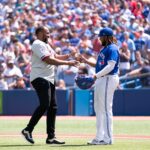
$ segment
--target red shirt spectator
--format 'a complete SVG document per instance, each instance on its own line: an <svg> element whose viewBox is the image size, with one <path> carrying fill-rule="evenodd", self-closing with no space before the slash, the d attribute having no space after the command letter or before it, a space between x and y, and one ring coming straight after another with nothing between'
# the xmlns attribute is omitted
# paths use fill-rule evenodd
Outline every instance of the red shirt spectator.
<svg viewBox="0 0 150 150"><path fill-rule="evenodd" d="M130 9L132 12L133 13L136 8L137 4L137 2L133 0L132 0L129 5L130 5Z"/></svg>
<svg viewBox="0 0 150 150"><path fill-rule="evenodd" d="M133 14L136 16L134 17L143 18L142 13L142 4L139 2L138 2L133 12Z"/></svg>

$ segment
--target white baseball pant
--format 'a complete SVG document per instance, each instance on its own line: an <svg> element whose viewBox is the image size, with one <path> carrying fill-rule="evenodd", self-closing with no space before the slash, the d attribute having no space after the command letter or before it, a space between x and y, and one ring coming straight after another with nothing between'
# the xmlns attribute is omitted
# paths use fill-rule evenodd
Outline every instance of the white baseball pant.
<svg viewBox="0 0 150 150"><path fill-rule="evenodd" d="M117 87L119 83L119 79L118 75L107 75L105 76L100 78L96 80L95 84L94 95L94 107L96 115L96 139L101 141L102 140L108 143L113 143L113 135L112 137L113 131L113 116L112 109L114 92Z"/></svg>

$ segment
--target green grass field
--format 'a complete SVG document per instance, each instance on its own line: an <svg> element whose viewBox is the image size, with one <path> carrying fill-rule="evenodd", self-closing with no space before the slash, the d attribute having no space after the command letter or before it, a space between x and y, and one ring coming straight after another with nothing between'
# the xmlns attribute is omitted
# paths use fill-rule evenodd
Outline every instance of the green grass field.
<svg viewBox="0 0 150 150"><path fill-rule="evenodd" d="M90 146L86 144L88 140L94 139L95 131L95 117L62 117L58 116L56 123L56 136L60 139L66 141L66 144L61 146L57 145L46 145L45 142L46 137L45 130L45 116L40 120L33 133L34 141L35 139L35 144L33 145L28 144L23 138L20 133L21 131L26 125L30 117L6 117L0 116L0 150L43 150L86 150L143 150L150 150L150 117L143 118L141 119L137 117L126 117L125 119L122 117L114 117L114 144L105 146Z"/></svg>

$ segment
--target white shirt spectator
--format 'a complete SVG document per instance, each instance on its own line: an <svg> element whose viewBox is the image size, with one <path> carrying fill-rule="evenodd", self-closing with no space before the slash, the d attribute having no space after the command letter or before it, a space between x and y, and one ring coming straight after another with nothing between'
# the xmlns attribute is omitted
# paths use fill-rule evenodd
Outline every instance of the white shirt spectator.
<svg viewBox="0 0 150 150"><path fill-rule="evenodd" d="M33 54L32 56L31 63L32 69L30 75L30 81L32 81L37 78L40 77L41 77L49 81L53 84L54 84L54 79L55 73L54 75L55 66L53 65L48 64L43 61L43 59L50 56L50 57L54 57L55 52L54 51L49 45L37 39L38 40L35 40L32 46L32 50Z"/></svg>
<svg viewBox="0 0 150 150"><path fill-rule="evenodd" d="M139 32L141 36L140 35L140 39L144 41L144 44L143 44L141 52L144 58L147 58L147 53L149 48L150 50L150 35L148 35L148 34L144 32L144 28L143 27L139 27L138 32Z"/></svg>
<svg viewBox="0 0 150 150"><path fill-rule="evenodd" d="M0 75L0 90L8 90L8 86L7 83L4 79L2 75Z"/></svg>
<svg viewBox="0 0 150 150"><path fill-rule="evenodd" d="M74 67L75 66L62 65L60 67L59 65L57 71L58 79L56 80L63 79L65 82L66 86L74 86L75 82L74 83L74 79L78 72L78 68Z"/></svg>
<svg viewBox="0 0 150 150"><path fill-rule="evenodd" d="M4 72L4 76L6 79L8 85L14 82L17 76L18 77L23 77L23 75L20 69L16 66L15 67L14 62L13 60L9 60L7 63L7 68ZM9 67L9 65L13 65L12 67Z"/></svg>

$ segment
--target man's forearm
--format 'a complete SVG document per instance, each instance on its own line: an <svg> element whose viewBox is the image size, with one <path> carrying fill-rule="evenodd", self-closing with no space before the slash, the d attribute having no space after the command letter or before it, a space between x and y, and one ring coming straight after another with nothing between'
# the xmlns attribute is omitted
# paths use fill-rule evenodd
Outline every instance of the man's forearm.
<svg viewBox="0 0 150 150"><path fill-rule="evenodd" d="M55 55L55 57L56 59L65 60L71 57L71 55L69 54L65 54L67 55Z"/></svg>
<svg viewBox="0 0 150 150"><path fill-rule="evenodd" d="M47 63L47 64L56 65L69 65L68 61L62 60L56 58L52 58L48 57L43 60L43 61Z"/></svg>

